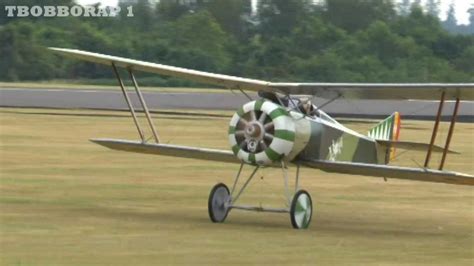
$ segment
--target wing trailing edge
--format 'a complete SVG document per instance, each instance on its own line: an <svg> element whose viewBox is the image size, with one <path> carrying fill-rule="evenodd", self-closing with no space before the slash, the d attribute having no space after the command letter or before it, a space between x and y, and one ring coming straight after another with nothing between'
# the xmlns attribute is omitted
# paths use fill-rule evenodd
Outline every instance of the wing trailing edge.
<svg viewBox="0 0 474 266"><path fill-rule="evenodd" d="M166 144L144 143L138 141L134 141L114 139L91 139L90 141L105 147L115 150L125 151L139 153L160 155L184 158L196 159L230 163L240 163L240 162L231 151L203 148Z"/></svg>
<svg viewBox="0 0 474 266"><path fill-rule="evenodd" d="M387 148L392 147L398 148L400 149L411 150L427 152L430 146L429 144L423 143L414 142L402 141L398 141L382 140L376 139L376 142L381 145ZM444 148L436 145L432 145L432 151L435 152L442 153L444 152ZM448 150L447 152L451 154L460 154L459 152Z"/></svg>
<svg viewBox="0 0 474 266"><path fill-rule="evenodd" d="M311 168L316 168L326 172L339 173L354 175L358 175L378 177L389 178L412 180L460 185L467 185L474 186L474 176L466 174L448 171L443 171L419 168L400 167L394 166L366 164L362 163L342 162L337 162L317 160L311 160L309 161L300 161L301 164Z"/></svg>

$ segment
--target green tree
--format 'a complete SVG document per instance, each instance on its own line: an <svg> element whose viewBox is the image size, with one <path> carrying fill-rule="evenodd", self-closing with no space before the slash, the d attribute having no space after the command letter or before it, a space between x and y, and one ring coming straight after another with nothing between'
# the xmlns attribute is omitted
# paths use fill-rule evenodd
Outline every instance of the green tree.
<svg viewBox="0 0 474 266"><path fill-rule="evenodd" d="M407 36L413 38L417 44L424 46L428 49L431 49L431 47L443 33L444 31L441 27L438 19L428 15L424 14L422 10L418 8L413 8L411 14L407 17L401 17L393 24L392 28L395 33L403 36Z"/></svg>
<svg viewBox="0 0 474 266"><path fill-rule="evenodd" d="M469 74L470 72L470 79L465 81L468 82L473 82L474 80L474 74L473 76L474 70L474 45L470 45L470 46L466 48L458 58L454 61L457 69L464 72Z"/></svg>
<svg viewBox="0 0 474 266"><path fill-rule="evenodd" d="M214 72L280 81L361 82L473 82L474 36L454 34L445 30L439 20L428 7L425 14L421 8L419 0L414 2L413 8L408 8L414 0L404 0L399 7L399 15L395 11L395 0L331 0L318 4L311 0L261 0L257 16L250 17L249 0L201 0L195 1L161 0L155 10L148 0L120 0L119 4L125 10L128 5L133 5L135 17L127 17L124 11L119 18L28 18L0 19L0 80L30 80L62 78L112 79L110 69L106 67L57 57L43 48L47 46L74 48ZM158 85L196 85L168 78L158 78L153 74L141 73L142 83ZM474 25L474 14L470 26L456 25L453 6L449 18L456 32L469 33ZM0 5L11 4L16 5L16 1L4 0ZM35 4L39 1L23 0L26 5ZM68 0L59 0L65 4L72 3ZM439 0L432 0L428 4L436 4ZM53 0L46 0L40 3L52 3Z"/></svg>
<svg viewBox="0 0 474 266"><path fill-rule="evenodd" d="M258 15L260 23L259 27L259 31L264 37L277 36L284 36L290 33L301 21L305 20L313 7L311 0L260 0L258 10Z"/></svg>
<svg viewBox="0 0 474 266"><path fill-rule="evenodd" d="M440 0L427 0L426 5L426 9L428 14L433 16L437 18L439 17L439 15L440 9L439 11Z"/></svg>
<svg viewBox="0 0 474 266"><path fill-rule="evenodd" d="M469 28L469 33L474 35L474 5L472 5L470 9L468 11L469 15L470 13L469 20L470 21Z"/></svg>
<svg viewBox="0 0 474 266"><path fill-rule="evenodd" d="M312 54L322 52L330 48L337 43L344 41L347 37L345 31L329 23L327 23L319 16L309 16L306 20L302 22L296 27L295 27L290 36L293 41L291 52L300 57L312 56Z"/></svg>
<svg viewBox="0 0 474 266"><path fill-rule="evenodd" d="M457 21L455 13L455 7L454 3L455 2L451 3L447 12L447 18L443 23L446 29L450 30L455 31L457 26Z"/></svg>
<svg viewBox="0 0 474 266"><path fill-rule="evenodd" d="M421 9L422 7L421 0L414 0L413 5L412 3L412 8L419 8Z"/></svg>
<svg viewBox="0 0 474 266"><path fill-rule="evenodd" d="M25 20L12 23L0 28L0 43L2 43L0 50L0 59L0 79L12 81L23 80L27 80L50 79L54 77L54 58L50 57L43 46L38 45L35 34L36 27L32 22Z"/></svg>
<svg viewBox="0 0 474 266"><path fill-rule="evenodd" d="M236 37L240 38L244 38L245 30L245 22L243 19L245 15L250 15L250 11L249 8L250 4L250 0L228 0L224 1L220 0L210 0L206 6L209 12L212 14L223 30L234 35Z"/></svg>
<svg viewBox="0 0 474 266"><path fill-rule="evenodd" d="M408 16L410 14L411 6L411 1L409 0L402 0L400 4L398 6L400 15L403 16Z"/></svg>
<svg viewBox="0 0 474 266"><path fill-rule="evenodd" d="M136 4L133 5L133 9L134 15L133 20L135 21L137 29L142 31L146 31L151 29L154 22L154 18L153 11L151 4L148 0L137 0Z"/></svg>
<svg viewBox="0 0 474 266"><path fill-rule="evenodd" d="M325 17L329 22L350 32L354 32L365 28L375 21L379 20L384 21L392 21L396 16L394 4L392 0L326 0L327 10L325 13Z"/></svg>
<svg viewBox="0 0 474 266"><path fill-rule="evenodd" d="M186 5L179 1L175 0L160 0L157 5L157 14L159 19L164 20L175 20L187 13L192 9L189 5Z"/></svg>
<svg viewBox="0 0 474 266"><path fill-rule="evenodd" d="M167 35L169 45L172 47L168 60L172 60L181 66L211 71L223 71L229 64L230 55L228 49L229 41L229 36L219 25L211 14L206 11L201 11L196 13L185 15L174 23L169 24L162 34Z"/></svg>

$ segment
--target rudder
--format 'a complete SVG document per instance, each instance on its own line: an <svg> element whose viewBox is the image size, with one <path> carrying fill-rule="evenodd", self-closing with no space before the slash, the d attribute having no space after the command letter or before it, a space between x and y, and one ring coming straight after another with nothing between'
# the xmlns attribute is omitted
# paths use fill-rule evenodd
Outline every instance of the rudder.
<svg viewBox="0 0 474 266"><path fill-rule="evenodd" d="M401 123L400 113L396 112L381 122L368 131L368 136L377 140L398 141L400 133ZM386 152L386 164L395 157L396 147L389 147Z"/></svg>

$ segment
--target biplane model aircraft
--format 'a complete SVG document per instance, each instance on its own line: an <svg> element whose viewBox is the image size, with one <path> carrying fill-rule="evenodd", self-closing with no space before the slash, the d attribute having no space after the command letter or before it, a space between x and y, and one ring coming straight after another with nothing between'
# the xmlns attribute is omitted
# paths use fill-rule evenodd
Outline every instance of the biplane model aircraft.
<svg viewBox="0 0 474 266"><path fill-rule="evenodd" d="M474 185L474 176L450 171L443 170L444 165L453 133L460 100L474 100L474 84L380 84L324 83L277 83L198 71L72 49L50 48L54 52L86 61L111 66L116 76L140 136L138 141L111 139L92 139L91 141L115 150L233 163L240 165L231 189L222 182L214 186L209 194L208 208L210 219L215 223L224 222L230 210L237 209L256 211L289 213L292 226L298 229L307 228L310 224L313 210L311 197L307 191L300 189L298 184L300 167L308 167L328 172L389 178L394 178L462 185ZM236 111L230 121L228 135L231 151L165 144L161 143L145 101L132 71L141 71L176 77L241 91L249 98L249 102ZM426 100L441 99L430 144L398 141L400 126L400 115L395 113L377 125L366 134L361 134L344 126L320 109L338 98L355 99L411 99ZM280 167L283 172L287 204L284 208L266 208L259 206L244 206L236 203L260 167ZM137 119L137 115L117 69L119 67L127 69L152 132L154 143L149 143ZM387 165L394 156L395 149L422 150L427 152L424 168L414 168ZM455 106L445 147L441 147L434 145L443 106L445 100L455 100ZM428 168L432 152L442 152L441 164L436 170ZM248 165L254 169L237 192L236 188L244 165ZM290 164L296 167L295 187L292 193L288 184L288 168ZM291 95L305 95L327 99L327 102L318 107L312 104L310 100ZM257 91L260 99L254 100L245 91Z"/></svg>

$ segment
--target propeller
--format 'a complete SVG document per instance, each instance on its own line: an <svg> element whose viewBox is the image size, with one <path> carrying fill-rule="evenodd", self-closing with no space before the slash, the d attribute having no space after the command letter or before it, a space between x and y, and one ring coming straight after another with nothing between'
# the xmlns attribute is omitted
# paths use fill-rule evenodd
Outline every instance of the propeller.
<svg viewBox="0 0 474 266"><path fill-rule="evenodd" d="M269 165L277 161L290 154L293 149L295 138L295 122L289 112L283 107L270 101L261 99L247 103L234 114L229 124L229 140L233 153L241 160L246 163L262 165Z"/></svg>
<svg viewBox="0 0 474 266"><path fill-rule="evenodd" d="M264 112L253 110L241 116L237 124L235 134L237 142L241 149L247 152L254 153L258 153L263 151L269 147L274 137L274 124L270 117Z"/></svg>

